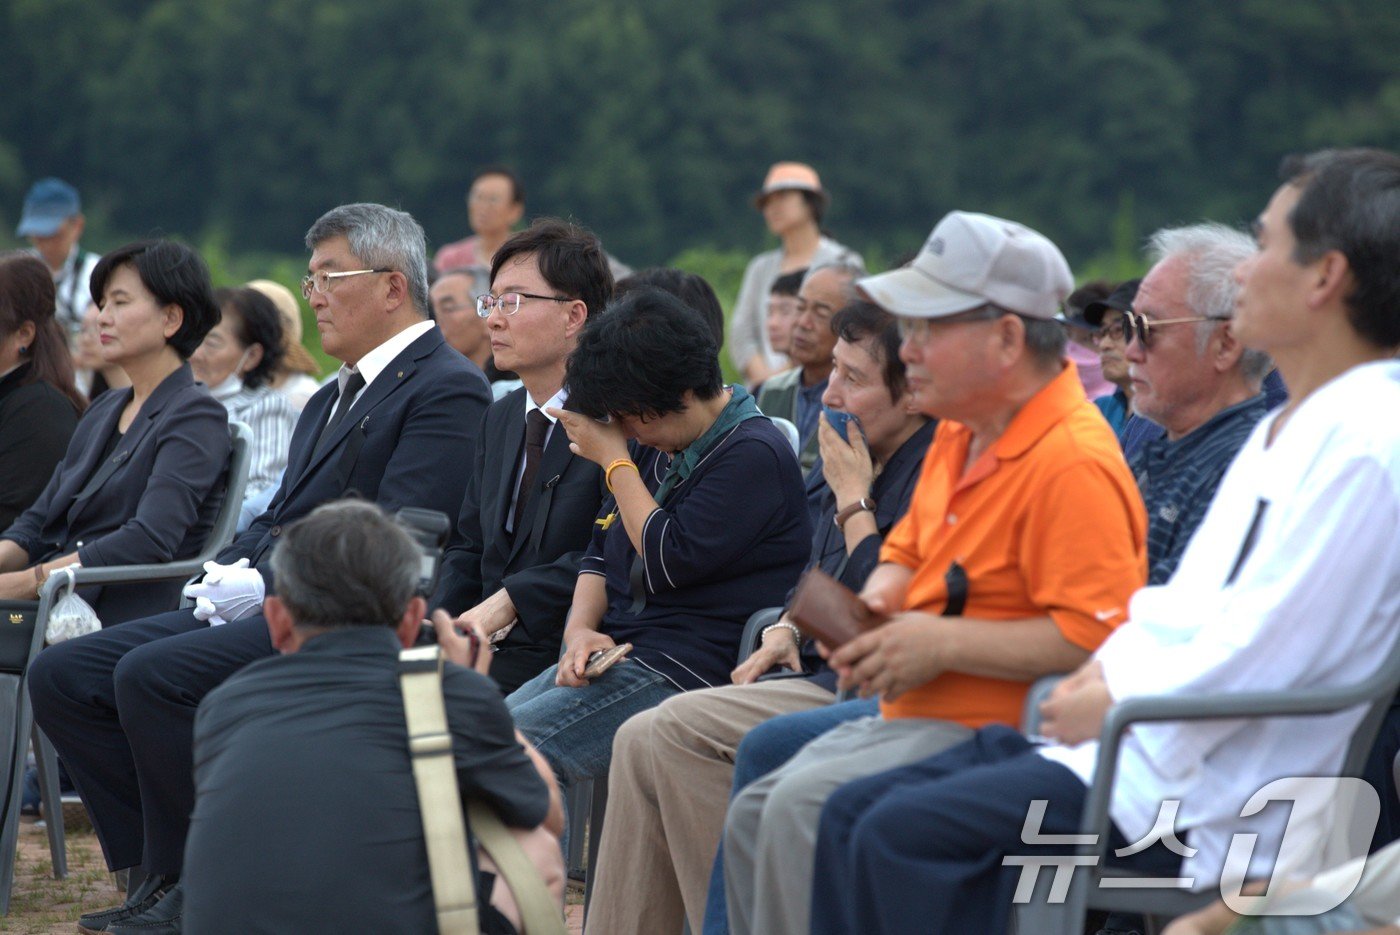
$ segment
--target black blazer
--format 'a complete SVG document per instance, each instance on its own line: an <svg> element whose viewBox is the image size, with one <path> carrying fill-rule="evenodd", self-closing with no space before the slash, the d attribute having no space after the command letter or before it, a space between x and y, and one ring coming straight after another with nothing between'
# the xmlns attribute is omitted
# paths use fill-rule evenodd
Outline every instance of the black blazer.
<svg viewBox="0 0 1400 935"><path fill-rule="evenodd" d="M455 517L460 507L480 418L491 399L489 386L478 368L444 342L437 326L412 342L364 389L325 447L316 453L317 441L339 396L335 382L320 389L308 402L294 429L282 484L267 508L217 559L226 564L245 557L263 576L269 595L276 585L270 565L271 553L286 524L306 514L319 505L355 493L392 513L404 505L436 510Z"/></svg>
<svg viewBox="0 0 1400 935"><path fill-rule="evenodd" d="M225 474L230 448L226 411L193 377L187 363L166 378L147 399L111 456L98 462L133 392L129 387L104 393L80 419L64 457L36 502L2 535L23 547L33 563L77 551L81 564L93 567L166 562L195 556L205 543L223 499ZM79 590L106 626L150 614L153 600L174 607L182 582L157 585L90 587Z"/></svg>
<svg viewBox="0 0 1400 935"><path fill-rule="evenodd" d="M486 413L454 534L444 560L440 586L429 606L460 615L504 586L518 612L519 622L499 646L490 673L507 692L557 661L566 613L570 605L582 555L588 545L605 490L601 468L571 453L566 432L557 424L551 432L535 482L533 500L514 536L505 531L505 517L511 506L525 434L526 389L520 387L492 405Z"/></svg>
<svg viewBox="0 0 1400 935"><path fill-rule="evenodd" d="M16 518L34 503L64 456L78 421L79 413L73 402L54 386L42 380L20 385L32 365L25 363L0 379L0 529L8 528Z"/></svg>

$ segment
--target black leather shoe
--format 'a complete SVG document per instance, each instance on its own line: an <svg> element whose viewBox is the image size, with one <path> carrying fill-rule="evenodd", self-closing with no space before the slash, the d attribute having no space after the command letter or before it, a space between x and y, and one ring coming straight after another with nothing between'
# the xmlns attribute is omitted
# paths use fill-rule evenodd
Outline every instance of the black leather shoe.
<svg viewBox="0 0 1400 935"><path fill-rule="evenodd" d="M183 887L177 883L167 891L161 899L148 909L121 922L109 925L105 935L179 935L181 928L181 921L183 906Z"/></svg>
<svg viewBox="0 0 1400 935"><path fill-rule="evenodd" d="M169 878L157 875L148 875L138 888L130 894L125 902L120 906L82 915L78 922L78 930L85 935L99 935L108 931L111 925L124 921L148 910L156 904L174 884Z"/></svg>

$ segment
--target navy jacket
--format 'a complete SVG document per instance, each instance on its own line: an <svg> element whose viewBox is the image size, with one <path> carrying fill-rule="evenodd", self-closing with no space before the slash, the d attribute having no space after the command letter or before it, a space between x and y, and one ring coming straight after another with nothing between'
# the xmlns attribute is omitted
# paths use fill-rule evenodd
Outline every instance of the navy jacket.
<svg viewBox="0 0 1400 935"><path fill-rule="evenodd" d="M398 643L389 627L362 626L328 632L310 639L298 653L256 661L211 692L199 706L194 727L193 764L196 794L183 868L186 930L292 933L348 931L385 934L437 932L426 852L398 679ZM443 692L454 766L462 796L487 803L512 827L530 828L542 821L548 809L548 789L516 738L509 713L494 686L478 673L447 663L443 673Z"/></svg>
<svg viewBox="0 0 1400 935"><path fill-rule="evenodd" d="M268 593L274 593L275 584L270 564L271 553L285 525L322 504L354 493L392 512L404 506L438 510L453 518L460 508L478 424L492 396L481 370L444 342L436 326L403 350L358 397L346 417L337 425L328 444L316 454L317 440L339 396L335 382L321 388L308 402L294 430L282 484L267 509L217 558L223 564L245 557L262 574Z"/></svg>
<svg viewBox="0 0 1400 935"><path fill-rule="evenodd" d="M490 406L484 417L454 535L445 556L439 588L430 605L459 615L504 586L518 612L518 623L498 646L490 674L507 693L554 663L558 658L565 620L583 554L589 543L605 491L601 468L571 453L566 432L558 425L551 432L520 529L508 534L504 526L517 482L525 431L526 390L521 387Z"/></svg>
<svg viewBox="0 0 1400 935"><path fill-rule="evenodd" d="M671 490L661 508L648 517L642 536L645 554L639 566L645 606L638 608L632 589L632 570L636 555L620 517L597 529L580 572L605 575L608 604L600 629L618 643L633 642L635 651L628 657L661 673L682 690L728 684L747 618L756 610L781 604L803 569L812 546L812 529L797 461L785 435L766 418L752 418L738 424L711 449L689 477ZM641 448L638 455L639 470L649 490L657 490L670 458L655 449Z"/></svg>
<svg viewBox="0 0 1400 935"><path fill-rule="evenodd" d="M111 456L98 462L133 392L129 387L104 393L80 419L65 455L35 503L2 535L23 547L33 563L77 551L84 566L162 563L195 556L205 543L222 500L230 443L225 409L193 377L187 363L163 380L143 405ZM155 585L80 588L106 626L150 614L153 601L174 607L182 582Z"/></svg>

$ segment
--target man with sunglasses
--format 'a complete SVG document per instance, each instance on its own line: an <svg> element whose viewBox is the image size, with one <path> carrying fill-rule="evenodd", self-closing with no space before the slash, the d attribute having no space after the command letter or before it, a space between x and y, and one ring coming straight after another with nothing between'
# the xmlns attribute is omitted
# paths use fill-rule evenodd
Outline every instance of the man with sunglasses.
<svg viewBox="0 0 1400 935"><path fill-rule="evenodd" d="M1289 403L1262 419L1241 449L1170 581L1133 595L1130 619L1042 706L1044 746L994 726L940 755L845 786L828 799L819 833L813 931L964 933L1005 931L1019 869L1014 855L1069 856L1073 851L1028 848L1031 807L1037 836L1078 833L1106 713L1116 703L1136 697L1194 697L1352 687L1373 675L1398 638L1395 620L1400 594L1400 423L1375 415L1400 409L1400 274L1393 259L1400 251L1400 156L1377 150L1341 150L1287 160L1281 185L1255 224L1257 247L1233 272L1240 286L1230 325L1236 340L1273 356L1291 393ZM1108 801L1115 846L1143 842L1119 853L1155 877L1189 877L1195 890L1215 885L1227 868L1266 881L1280 866L1307 875L1333 849L1313 846L1325 829L1344 828L1348 818L1299 799L1293 808L1255 808L1256 795L1275 778L1335 776L1365 708L1354 707L1319 717L1181 721L1134 725L1117 749L1117 773ZM1170 316L1163 314L1144 331L1153 352ZM1186 861L1180 848L1143 846L1166 838L1190 841Z"/></svg>
<svg viewBox="0 0 1400 935"><path fill-rule="evenodd" d="M1149 584L1163 584L1172 574L1228 466L1268 408L1260 386L1273 364L1265 353L1243 347L1229 327L1239 289L1233 277L1234 268L1255 252L1249 236L1216 223L1156 231L1147 248L1152 265L1127 310L1105 328L1123 328L1124 352L1136 412L1164 428L1163 436L1147 442L1128 461L1146 501L1148 516Z"/></svg>
<svg viewBox="0 0 1400 935"><path fill-rule="evenodd" d="M29 671L35 718L55 745L88 809L112 871L131 867L138 883L124 906L82 916L79 931L137 932L152 935L180 931L182 891L178 886L194 794L191 744L196 707L207 693L250 662L274 654L262 608L264 596L277 593L271 557L285 527L323 503L357 494L391 512L409 506L456 515L466 482L461 466L472 459L479 420L491 397L481 370L447 345L429 314L425 240L422 228L409 214L376 204L351 204L333 209L312 225L305 238L312 253L302 291L315 313L324 351L343 362L338 377L311 398L292 433L287 470L272 503L207 568L202 581L186 589L196 606L125 623L44 650Z"/></svg>
<svg viewBox="0 0 1400 935"><path fill-rule="evenodd" d="M590 316L601 311L612 295L613 281L605 251L593 233L562 221L544 219L507 239L491 260L491 291L476 298L476 311L485 321L495 365L516 373L524 384L489 407L480 425L480 444L467 468L467 485L455 531L444 559L441 583L429 606L446 610L464 630L473 622L493 639L495 654L490 673L506 695L556 662L583 550L587 548L605 490L599 466L570 452L569 440L545 409L567 407L568 391L564 384L566 362Z"/></svg>

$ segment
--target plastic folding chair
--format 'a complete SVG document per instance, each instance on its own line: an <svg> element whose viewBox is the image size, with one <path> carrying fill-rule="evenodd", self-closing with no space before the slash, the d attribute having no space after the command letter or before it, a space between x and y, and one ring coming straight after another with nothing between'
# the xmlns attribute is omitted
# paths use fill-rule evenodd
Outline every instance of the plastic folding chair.
<svg viewBox="0 0 1400 935"><path fill-rule="evenodd" d="M1038 873L1040 883L1030 903L1016 906L1016 931L1029 935L1082 935L1088 908L1146 915L1150 934L1158 930L1158 924L1200 908L1214 899L1214 893L1176 889L1151 889L1103 883L1106 879L1124 880L1137 875L1104 865L1110 836L1109 806L1122 738L1132 724L1168 721L1321 716L1363 706L1366 712L1352 735L1338 775L1359 778L1384 716L1400 686L1400 643L1398 639L1378 668L1370 676L1351 685L1335 688L1261 692L1221 693L1191 697L1144 697L1127 699L1112 706L1105 719L1095 774L1089 789L1080 831L1096 843L1076 846L1076 856L1095 858L1093 865L1076 868L1064 903L1052 905L1045 899L1052 873Z"/></svg>
<svg viewBox="0 0 1400 935"><path fill-rule="evenodd" d="M8 792L0 803L0 915L7 915L16 858L26 747L32 737L39 767L41 791L55 879L66 878L66 858L57 759L52 746L33 722L27 686L27 662L23 674L0 673L0 776L8 777ZM75 584L131 584L188 578L202 571L203 563L213 559L233 538L249 469L251 432L245 424L236 422L229 425L232 444L226 475L225 497L201 554L191 559L167 563L76 569ZM53 575L41 590L29 661L42 649L48 616L60 588L67 582Z"/></svg>

